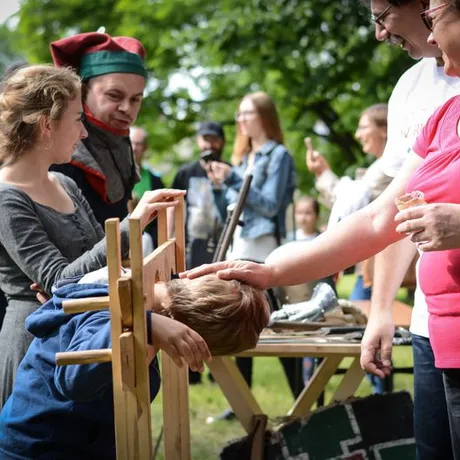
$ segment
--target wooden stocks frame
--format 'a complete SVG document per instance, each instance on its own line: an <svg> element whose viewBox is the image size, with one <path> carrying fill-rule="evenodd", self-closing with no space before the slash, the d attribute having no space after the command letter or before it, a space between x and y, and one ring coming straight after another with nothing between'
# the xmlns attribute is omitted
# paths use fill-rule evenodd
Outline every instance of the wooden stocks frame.
<svg viewBox="0 0 460 460"><path fill-rule="evenodd" d="M168 240L166 210L160 211L157 216L158 222L159 248L143 259L142 246L142 233L139 219L129 219L130 263L131 273L123 276L120 237L119 219L108 219L105 225L107 241L107 260L109 276L109 296L63 302L64 313L73 313L110 308L112 349L55 354L57 365L83 364L97 362L112 362L116 450L118 460L151 460L153 452L152 444L149 381L149 366L157 351L147 344L146 327L146 310L153 305L153 286L156 281L169 281L171 274L185 270L184 201L182 197L175 213L176 238ZM188 369L185 364L179 369L165 352L161 355L162 377L165 459L170 460L187 460L191 459L190 446L190 431L188 407Z"/></svg>

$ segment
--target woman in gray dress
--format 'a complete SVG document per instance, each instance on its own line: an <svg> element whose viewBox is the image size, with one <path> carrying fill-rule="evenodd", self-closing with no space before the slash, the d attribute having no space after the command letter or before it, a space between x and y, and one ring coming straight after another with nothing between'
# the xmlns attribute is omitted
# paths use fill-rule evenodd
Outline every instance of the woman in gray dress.
<svg viewBox="0 0 460 460"><path fill-rule="evenodd" d="M32 337L25 329L25 318L38 307L39 303L30 287L35 282L44 293L50 294L53 284L60 279L81 275L106 265L106 243L103 230L76 184L66 176L48 171L51 165L69 162L76 145L88 134L82 123L81 79L69 69L40 65L19 69L3 83L0 101L0 288L7 295L8 307L0 335L0 409L9 396L17 368L29 345ZM146 193L130 216L140 218L142 229L150 221L157 210L177 204L177 198L186 192L165 189ZM128 219L121 222L121 242L124 255L128 255Z"/></svg>

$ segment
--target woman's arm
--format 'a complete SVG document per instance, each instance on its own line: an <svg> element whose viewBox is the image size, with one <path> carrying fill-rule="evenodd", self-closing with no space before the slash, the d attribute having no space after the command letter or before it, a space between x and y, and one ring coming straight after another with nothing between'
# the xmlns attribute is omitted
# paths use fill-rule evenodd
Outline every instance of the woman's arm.
<svg viewBox="0 0 460 460"><path fill-rule="evenodd" d="M52 241L36 212L32 203L25 193L15 190L2 195L0 202L0 241L13 261L30 280L38 284L44 292L50 294L53 285L57 280L84 274L98 269L106 265L106 238L104 238L74 261L70 262L60 251ZM158 209L177 204L177 201L166 201L184 195L182 191L165 189L146 193L131 216L141 218L141 227L146 224L148 217ZM124 241L124 253L128 244L129 223L127 218L121 222L122 241ZM68 234L61 237L68 238Z"/></svg>
<svg viewBox="0 0 460 460"><path fill-rule="evenodd" d="M226 279L237 279L263 289L273 286L293 285L324 277L344 269L379 252L388 245L404 237L395 231L396 225L394 221L397 209L394 203L395 198L405 193L407 184L414 171L422 161L416 154L412 153L398 175L380 197L366 207L348 217L335 226L324 233L311 242L299 243L295 247L267 260L266 264L255 264L239 261L231 261L208 265L204 265L182 275L192 278L206 274L217 272L219 277Z"/></svg>
<svg viewBox="0 0 460 460"><path fill-rule="evenodd" d="M393 343L394 327L392 310L393 301L410 264L416 253L416 247L409 239L405 238L389 246L377 255L375 260L371 310L365 332L361 344L361 365L365 370L383 378L391 372L391 356Z"/></svg>
<svg viewBox="0 0 460 460"><path fill-rule="evenodd" d="M106 243L105 238L99 242L90 250L71 263L52 242L40 219L36 213L32 202L24 197L24 193L13 191L2 197L0 204L0 241L11 259L30 280L36 282L44 292L50 294L52 285L59 279L83 274L97 269L106 265ZM62 235L62 238L69 238L69 235Z"/></svg>
<svg viewBox="0 0 460 460"><path fill-rule="evenodd" d="M272 269L276 285L283 285L298 284L303 281L323 277L342 270L379 252L390 244L400 239L404 236L396 232L394 218L398 211L394 203L395 198L405 193L408 182L415 169L423 160L413 152L399 174L380 197L364 208L351 215L318 237L314 241L304 245L304 249L298 248L288 251L280 257L266 261Z"/></svg>

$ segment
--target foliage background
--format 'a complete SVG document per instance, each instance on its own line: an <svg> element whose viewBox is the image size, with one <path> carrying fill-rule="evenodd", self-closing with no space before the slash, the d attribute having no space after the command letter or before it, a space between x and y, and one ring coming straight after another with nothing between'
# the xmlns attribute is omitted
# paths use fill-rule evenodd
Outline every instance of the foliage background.
<svg viewBox="0 0 460 460"><path fill-rule="evenodd" d="M102 27L112 35L133 35L143 42L147 51L147 63L151 76L138 123L148 129L152 163L165 172L167 184L193 144L184 140L192 138L198 121L208 119L220 120L225 126L228 140L225 156L230 156L234 132L234 115L238 102L244 94L261 89L267 91L276 101L286 134L286 142L296 160L300 189L307 193L312 191L313 177L305 171L303 137L312 136L318 149L326 154L336 173L352 173L356 166L365 165L367 161L353 137L360 112L369 105L387 101L397 79L413 63L402 51L377 42L366 9L356 0L101 0L91 2L80 0L22 0L19 14L0 29L0 75L11 62L24 58L33 63L50 62L49 41L76 33L94 31ZM191 388L193 459L216 458L216 453L226 441L244 434L237 421L207 426L204 422L207 416L219 413L228 405L218 389L205 381L205 385ZM254 393L271 418L284 414L292 402L278 362L275 358L255 361ZM152 417L156 437L161 427L161 397L153 405ZM410 350L396 349L395 364L411 366ZM395 389L413 389L412 376L397 376ZM364 381L358 392L359 396L369 394L369 383ZM328 386L329 394L334 391L338 381L333 379ZM348 288L341 296L346 298L353 283Z"/></svg>
<svg viewBox="0 0 460 460"><path fill-rule="evenodd" d="M327 156L334 170L339 173L351 173L354 167L365 165L367 161L353 137L360 112L369 105L379 102L386 102L397 79L412 63L403 51L377 43L367 9L356 0L132 0L100 0L93 2L77 0L22 0L14 31L3 27L0 31L1 48L10 53L20 54L31 62L50 62L49 42L74 33L94 31L103 26L110 35L131 35L141 40L147 51L147 63L151 76L146 98L138 122L148 129L153 163L170 176L181 162L192 144L178 144L184 139L193 135L197 121L213 118L225 124L228 141L225 155L230 156L234 133L233 116L243 94L261 89L267 91L276 101L286 134L286 142L295 158L299 173L299 186L305 193L311 190L312 176L305 171L303 137L312 136L318 149ZM3 54L0 48L0 67Z"/></svg>

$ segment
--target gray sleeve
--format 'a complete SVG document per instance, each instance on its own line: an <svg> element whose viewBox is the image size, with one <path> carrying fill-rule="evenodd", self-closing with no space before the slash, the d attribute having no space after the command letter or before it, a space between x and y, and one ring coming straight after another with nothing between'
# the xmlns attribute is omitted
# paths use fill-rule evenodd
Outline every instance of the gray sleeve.
<svg viewBox="0 0 460 460"><path fill-rule="evenodd" d="M100 268L106 265L106 238L101 239L91 250L87 251L74 261L70 262L51 241L49 236L35 210L32 202L26 195L18 191L3 190L0 202L0 241L11 258L17 265L32 281L37 283L45 292L51 293L51 288L55 282L61 279L87 273ZM128 241L128 218L121 223L121 228L124 235L123 240ZM55 232L60 232L58 227Z"/></svg>
<svg viewBox="0 0 460 460"><path fill-rule="evenodd" d="M75 181L67 176L55 172L54 174L60 177L61 182L63 183L68 193L73 194L75 198L79 203L81 208L83 208L86 213L91 224L96 230L97 235L102 240L105 236L105 231L97 220L91 207ZM120 229L121 237L120 235L121 252L122 258L125 259L129 257L129 215L120 223Z"/></svg>
<svg viewBox="0 0 460 460"><path fill-rule="evenodd" d="M80 204L80 205L85 211L92 225L95 229L97 234L100 239L104 238L105 234L104 230L100 224L96 219L94 213L91 208L88 202L84 196L80 189L74 180L63 174L54 172L53 174L57 176L64 187L68 193L73 194L76 199Z"/></svg>

